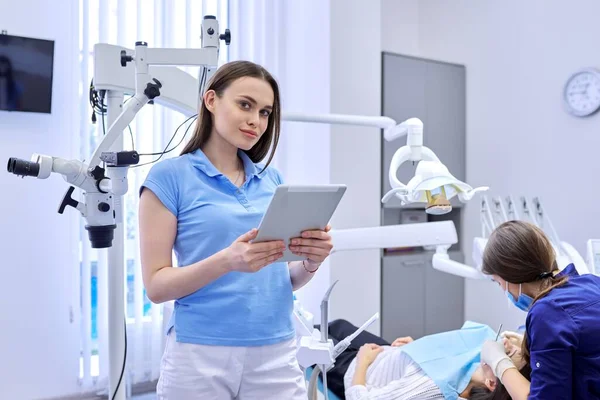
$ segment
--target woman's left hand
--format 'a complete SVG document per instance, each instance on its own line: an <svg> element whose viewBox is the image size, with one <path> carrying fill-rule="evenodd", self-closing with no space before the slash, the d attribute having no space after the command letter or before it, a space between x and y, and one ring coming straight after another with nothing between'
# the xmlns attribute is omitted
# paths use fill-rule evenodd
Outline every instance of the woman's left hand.
<svg viewBox="0 0 600 400"><path fill-rule="evenodd" d="M314 267L318 267L329 255L333 247L332 239L328 232L331 230L331 226L327 225L324 230L314 230L302 232L302 236L298 238L293 238L289 246L290 250L293 254L303 256L307 258L306 263L309 268Z"/></svg>
<svg viewBox="0 0 600 400"><path fill-rule="evenodd" d="M359 363L366 367L370 366L374 361L378 354L382 352L383 348L376 344L369 343L362 345L356 357L358 365Z"/></svg>

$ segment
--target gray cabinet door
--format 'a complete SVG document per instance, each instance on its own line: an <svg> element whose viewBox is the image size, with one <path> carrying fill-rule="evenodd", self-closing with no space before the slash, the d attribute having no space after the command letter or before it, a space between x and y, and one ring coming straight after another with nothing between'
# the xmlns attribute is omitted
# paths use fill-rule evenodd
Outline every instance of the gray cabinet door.
<svg viewBox="0 0 600 400"><path fill-rule="evenodd" d="M465 181L466 79L464 66L384 53L382 77L382 113L399 123L411 117L420 118L424 124L424 145L432 149L453 175L460 180ZM464 279L432 269L432 252L408 254L384 256L382 266L382 295L381 316L382 336L390 342L400 336L410 336L417 338L426 335L460 328L464 321ZM406 144L406 136L391 142L382 141L382 195L391 189L388 176L390 162L397 149ZM398 169L397 176L405 185L414 175L416 166L407 161ZM382 220L384 225L399 223L399 217L394 213L384 213ZM464 260L461 251L449 252L452 259L460 262ZM390 208L400 207L399 200L394 198L384 206ZM452 206L459 206L459 202L453 198Z"/></svg>
<svg viewBox="0 0 600 400"><path fill-rule="evenodd" d="M425 305L424 301L425 283L425 271L428 267L427 260L423 254L403 255L385 256L383 260L382 281L381 329L382 337L390 343L398 337L403 336L411 336L415 338L423 336L425 331Z"/></svg>
<svg viewBox="0 0 600 400"><path fill-rule="evenodd" d="M425 272L425 291L424 295L425 313L425 335L458 329L464 324L464 278L459 277L443 272L434 269L430 259ZM462 252L459 251L449 252L450 258L455 261L464 262Z"/></svg>
<svg viewBox="0 0 600 400"><path fill-rule="evenodd" d="M453 275L435 270L432 265L432 252L426 252L416 254L386 256L383 258L381 319L382 337L390 342L400 336L411 336L416 339L426 335L458 329L464 324L464 279ZM463 263L463 257L461 251L449 252L451 259Z"/></svg>
<svg viewBox="0 0 600 400"><path fill-rule="evenodd" d="M382 85L383 115L393 118L399 123L409 118L416 117L422 120L424 124L423 144L431 149L457 179L465 181L465 159L466 101L465 89L466 81L464 66L413 58L384 52L383 59ZM382 141L383 148L382 165L382 195L390 190L388 171L391 160L397 149L406 144L406 136L391 142ZM405 185L414 176L416 165L406 161L398 170L397 176ZM384 207L399 207L399 200L393 197Z"/></svg>

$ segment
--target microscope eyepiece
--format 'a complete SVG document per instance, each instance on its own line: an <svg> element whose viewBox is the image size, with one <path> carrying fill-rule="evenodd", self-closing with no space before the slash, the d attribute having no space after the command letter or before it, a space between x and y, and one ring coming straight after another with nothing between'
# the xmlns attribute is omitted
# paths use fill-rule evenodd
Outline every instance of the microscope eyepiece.
<svg viewBox="0 0 600 400"><path fill-rule="evenodd" d="M10 173L20 176L28 176L37 177L39 173L40 166L37 162L29 161L11 157L8 161L7 170Z"/></svg>

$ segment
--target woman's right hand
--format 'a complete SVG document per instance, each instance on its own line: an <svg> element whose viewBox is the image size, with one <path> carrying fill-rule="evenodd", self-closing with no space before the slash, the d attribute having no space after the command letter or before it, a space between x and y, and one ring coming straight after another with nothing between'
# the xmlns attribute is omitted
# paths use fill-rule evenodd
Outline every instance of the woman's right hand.
<svg viewBox="0 0 600 400"><path fill-rule="evenodd" d="M252 230L242 235L233 242L225 251L227 259L227 266L231 271L246 272L252 273L260 270L266 266L275 262L283 256L286 246L283 241L273 241L257 243L251 243L249 242L257 236L258 230L253 228Z"/></svg>
<svg viewBox="0 0 600 400"><path fill-rule="evenodd" d="M356 357L358 364L362 364L363 366L368 367L373 363L378 354L383 351L383 347L376 344L370 343L362 345Z"/></svg>
<svg viewBox="0 0 600 400"><path fill-rule="evenodd" d="M525 362L523 359L521 350L522 346L523 338L523 334L515 332L507 331L500 334L502 335L506 352L518 369L524 368Z"/></svg>
<svg viewBox="0 0 600 400"><path fill-rule="evenodd" d="M522 345L524 335L516 332L509 331L505 331L501 333L501 336L506 339L511 344L520 348Z"/></svg>

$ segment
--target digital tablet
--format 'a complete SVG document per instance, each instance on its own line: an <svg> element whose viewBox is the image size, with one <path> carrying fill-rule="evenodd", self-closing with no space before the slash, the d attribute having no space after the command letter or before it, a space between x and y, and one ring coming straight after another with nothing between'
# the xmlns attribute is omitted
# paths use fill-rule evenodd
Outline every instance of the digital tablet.
<svg viewBox="0 0 600 400"><path fill-rule="evenodd" d="M346 185L332 184L325 185L282 185L278 186L265 214L264 215L258 228L258 235L252 242L260 242L278 240L283 240L288 247L291 238L300 237L303 231L310 230L325 229L346 190ZM307 259L305 257L294 255L287 247L281 258L277 262L297 261Z"/></svg>

